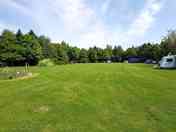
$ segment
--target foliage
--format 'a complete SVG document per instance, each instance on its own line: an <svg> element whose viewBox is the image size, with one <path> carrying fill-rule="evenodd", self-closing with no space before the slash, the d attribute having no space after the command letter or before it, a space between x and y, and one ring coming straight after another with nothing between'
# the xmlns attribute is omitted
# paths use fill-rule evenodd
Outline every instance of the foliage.
<svg viewBox="0 0 176 132"><path fill-rule="evenodd" d="M97 58L98 59L96 47L92 48L89 48L88 53L88 57L90 62L93 63L97 62Z"/></svg>
<svg viewBox="0 0 176 132"><path fill-rule="evenodd" d="M50 39L44 36L41 36L37 39L39 39L39 42L42 48L42 58L50 58L51 56L51 52L50 54L51 50L49 44L50 46Z"/></svg>
<svg viewBox="0 0 176 132"><path fill-rule="evenodd" d="M81 49L80 51L79 58L79 62L82 63L88 63L89 62L88 58L88 54L86 49Z"/></svg>
<svg viewBox="0 0 176 132"><path fill-rule="evenodd" d="M25 35L24 36L24 42L23 44L25 48L25 55L24 55L26 59L24 60L28 63L34 65L38 64L38 61L41 59L42 55L42 49L39 42L36 38L34 34L33 37L30 33Z"/></svg>
<svg viewBox="0 0 176 132"><path fill-rule="evenodd" d="M167 36L164 37L161 43L161 50L162 54L166 55L170 53L175 54L176 54L176 31L170 30L167 35Z"/></svg>
<svg viewBox="0 0 176 132"><path fill-rule="evenodd" d="M44 60L40 60L38 65L41 66L54 66L55 64L53 60L49 59L42 59Z"/></svg>
<svg viewBox="0 0 176 132"><path fill-rule="evenodd" d="M113 50L112 51L113 56L123 57L121 56L123 56L123 52L124 52L121 46L115 46Z"/></svg>
<svg viewBox="0 0 176 132"><path fill-rule="evenodd" d="M8 30L4 30L4 31L1 36L0 41L0 61L5 62L9 65L14 65L15 62L21 60L23 60L24 59L22 55L20 53L23 48L21 45L16 44L16 38L15 34Z"/></svg>
<svg viewBox="0 0 176 132"><path fill-rule="evenodd" d="M79 57L80 49L76 47L70 47L68 51L69 62L73 63L77 63L79 59Z"/></svg>
<svg viewBox="0 0 176 132"><path fill-rule="evenodd" d="M0 61L8 63L6 64L11 66L16 65L23 65L26 63L33 64L33 65L37 64L41 57L41 47L36 37L37 36L32 36L32 32L30 35L30 33L23 35L22 34L20 30L18 31L16 35L12 32L8 30L4 30L0 38Z"/></svg>
<svg viewBox="0 0 176 132"><path fill-rule="evenodd" d="M140 46L134 47L132 46L125 50L123 50L121 46L118 45L113 47L111 45L107 45L106 48L91 47L88 49L81 49L77 47L73 47L64 41L60 43L52 43L48 37L42 35L38 37L31 29L27 34L23 34L20 29L15 33L8 30L4 30L0 36L0 66L4 64L10 66L21 66L27 64L34 65L38 64L40 60L46 59L50 59L54 60L56 64L80 63L88 63L107 62L108 60L114 62L122 62L129 57L135 56L142 57L148 59L152 59L158 61L164 56L170 54L168 53L176 54L176 31L169 31L167 35L163 38L160 44L152 43L145 43Z"/></svg>
<svg viewBox="0 0 176 132"><path fill-rule="evenodd" d="M125 56L127 57L132 56L137 56L137 51L133 46L132 48L128 48L125 52Z"/></svg>

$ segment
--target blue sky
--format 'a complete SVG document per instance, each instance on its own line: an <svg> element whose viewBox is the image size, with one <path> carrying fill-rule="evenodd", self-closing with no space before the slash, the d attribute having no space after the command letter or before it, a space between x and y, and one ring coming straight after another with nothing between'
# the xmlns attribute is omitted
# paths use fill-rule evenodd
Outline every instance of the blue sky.
<svg viewBox="0 0 176 132"><path fill-rule="evenodd" d="M64 40L70 43L74 46L78 46L82 48L87 48L95 45L100 47L104 47L108 44L115 45L120 45L126 48L133 45L134 46L139 45L145 42L159 42L164 35L166 35L169 29L176 29L176 17L175 13L176 5L176 0L0 0L0 31L6 28L15 31L20 28L23 32L27 32L28 30L33 29L37 34L42 35L46 35L51 38L52 42L59 42Z"/></svg>

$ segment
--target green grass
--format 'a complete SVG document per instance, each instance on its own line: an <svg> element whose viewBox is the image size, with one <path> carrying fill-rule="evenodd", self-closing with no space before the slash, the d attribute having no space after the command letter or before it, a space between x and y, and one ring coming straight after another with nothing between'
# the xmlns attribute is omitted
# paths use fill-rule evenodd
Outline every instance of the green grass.
<svg viewBox="0 0 176 132"><path fill-rule="evenodd" d="M71 65L51 67L32 67L31 70L35 73L39 73L37 77L21 80L0 80L0 132L176 132L176 70L154 70L151 65L135 64L77 64L75 65Z"/></svg>

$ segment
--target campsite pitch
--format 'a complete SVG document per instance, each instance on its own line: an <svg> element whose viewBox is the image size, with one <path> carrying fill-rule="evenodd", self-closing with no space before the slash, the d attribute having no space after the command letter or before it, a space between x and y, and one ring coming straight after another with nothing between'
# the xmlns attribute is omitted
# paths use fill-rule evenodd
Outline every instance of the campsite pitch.
<svg viewBox="0 0 176 132"><path fill-rule="evenodd" d="M32 67L30 70L35 73L38 73L38 76L32 78L20 80L7 80L9 81L0 80L0 132L176 132L176 70L163 70L153 69L151 65L137 64L76 64L74 65L44 67Z"/></svg>

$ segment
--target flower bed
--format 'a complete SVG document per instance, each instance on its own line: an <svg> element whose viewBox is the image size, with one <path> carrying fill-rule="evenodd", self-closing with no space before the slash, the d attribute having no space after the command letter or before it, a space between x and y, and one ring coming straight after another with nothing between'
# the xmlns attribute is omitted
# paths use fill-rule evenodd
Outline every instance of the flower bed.
<svg viewBox="0 0 176 132"><path fill-rule="evenodd" d="M20 78L31 76L32 76L32 73L31 72L27 72L24 70L25 71L20 70L20 71L9 69L11 68L3 68L0 72L0 80L8 80Z"/></svg>

